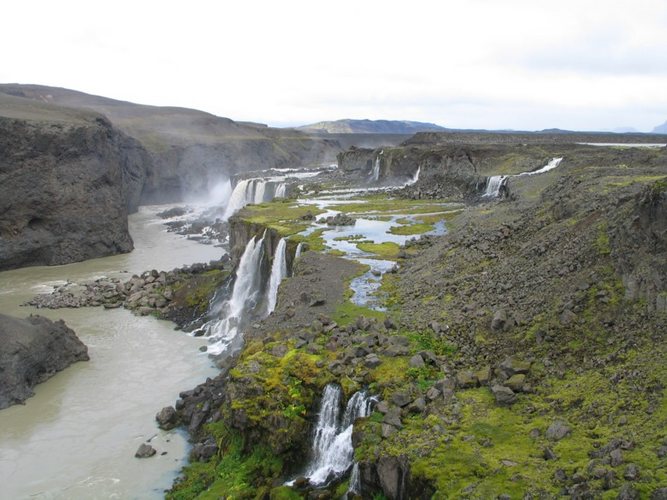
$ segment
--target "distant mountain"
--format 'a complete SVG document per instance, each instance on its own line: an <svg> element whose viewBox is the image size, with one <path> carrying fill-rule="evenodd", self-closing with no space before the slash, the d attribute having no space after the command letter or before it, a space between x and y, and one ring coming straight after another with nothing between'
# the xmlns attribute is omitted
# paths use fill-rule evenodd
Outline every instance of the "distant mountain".
<svg viewBox="0 0 667 500"><path fill-rule="evenodd" d="M667 134L667 121L661 125L658 126L653 129L652 133L661 134Z"/></svg>
<svg viewBox="0 0 667 500"><path fill-rule="evenodd" d="M441 131L449 130L447 128L431 123L397 120L366 120L343 119L334 121L325 121L303 126L297 129L310 132L320 132L336 134L348 133L361 134L413 134L418 132Z"/></svg>
<svg viewBox="0 0 667 500"><path fill-rule="evenodd" d="M639 133L639 132L636 128L628 126L624 127L617 127L612 129L611 132L616 133Z"/></svg>

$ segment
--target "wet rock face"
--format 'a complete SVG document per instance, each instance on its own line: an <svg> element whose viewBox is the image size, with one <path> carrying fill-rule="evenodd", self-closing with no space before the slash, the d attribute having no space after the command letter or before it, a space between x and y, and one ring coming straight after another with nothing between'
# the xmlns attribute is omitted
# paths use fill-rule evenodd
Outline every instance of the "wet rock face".
<svg viewBox="0 0 667 500"><path fill-rule="evenodd" d="M62 320L55 322L41 316L31 316L25 319L20 319L0 314L0 409L23 402L33 394L32 388L75 362L88 360L87 348L65 324Z"/></svg>
<svg viewBox="0 0 667 500"><path fill-rule="evenodd" d="M104 117L90 118L73 123L56 123L0 118L0 270L32 265L58 265L108 255L130 251L133 247L127 224L127 213L136 209L144 180L147 155L138 143L114 129Z"/></svg>

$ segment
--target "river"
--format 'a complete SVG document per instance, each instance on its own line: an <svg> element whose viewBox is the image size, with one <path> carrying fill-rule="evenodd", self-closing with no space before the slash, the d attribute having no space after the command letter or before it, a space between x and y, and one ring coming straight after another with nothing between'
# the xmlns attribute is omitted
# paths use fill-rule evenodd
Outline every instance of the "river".
<svg viewBox="0 0 667 500"><path fill-rule="evenodd" d="M62 266L27 268L0 273L0 312L21 317L36 313L55 319L63 318L89 348L90 361L75 364L35 388L35 395L25 403L0 411L0 498L78 499L113 498L161 498L186 460L188 449L186 433L176 430L167 432L157 429L154 417L159 408L174 403L180 391L192 388L217 372L208 358L198 350L207 342L174 330L172 323L148 317L139 317L124 309L106 310L95 308L41 310L19 306L37 293L49 291L52 285L66 280L85 281L104 275L128 278L149 269L168 270L195 262L207 262L222 255L222 249L200 244L166 231L156 213L168 207L143 207L129 218L130 230L136 247L132 253ZM138 445L152 437L151 444L159 451L155 457L140 460L133 457Z"/></svg>

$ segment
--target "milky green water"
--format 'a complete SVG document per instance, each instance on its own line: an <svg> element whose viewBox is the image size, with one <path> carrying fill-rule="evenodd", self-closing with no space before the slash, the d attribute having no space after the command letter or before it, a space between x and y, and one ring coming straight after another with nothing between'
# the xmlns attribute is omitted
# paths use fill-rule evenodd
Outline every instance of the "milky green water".
<svg viewBox="0 0 667 500"><path fill-rule="evenodd" d="M169 270L184 264L208 261L221 256L222 250L166 233L155 213L166 207L142 207L139 213L130 217L130 229L136 248L132 253L58 267L34 267L0 273L0 312L23 317L35 312L56 320L63 318L89 348L90 361L76 364L35 388L36 395L22 405L0 410L0 499L39 498L93 499L98 498L161 498L183 463L188 451L185 433L160 431L155 424L154 414L163 406L175 403L180 391L189 389L216 373L208 358L197 349L207 341L190 337L173 329L174 324L149 317L138 317L123 309L107 310L92 308L48 310L20 307L23 302L57 282L89 280L102 275L125 277L150 269ZM142 461L133 457L138 445L150 438L159 455Z"/></svg>

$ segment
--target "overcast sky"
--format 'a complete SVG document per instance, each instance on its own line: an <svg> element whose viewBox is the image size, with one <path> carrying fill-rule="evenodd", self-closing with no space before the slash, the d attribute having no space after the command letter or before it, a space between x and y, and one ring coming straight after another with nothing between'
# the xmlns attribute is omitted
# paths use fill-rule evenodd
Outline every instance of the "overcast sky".
<svg viewBox="0 0 667 500"><path fill-rule="evenodd" d="M610 129L629 126L646 132L667 119L667 0L541 0L373 1L366 0L306 1L169 1L116 0L111 2L61 0L23 2L18 0L2 3L0 82L34 83L64 87L138 103L192 107L238 120L251 120L280 126L343 118L399 119L427 121L454 128L573 129Z"/></svg>

